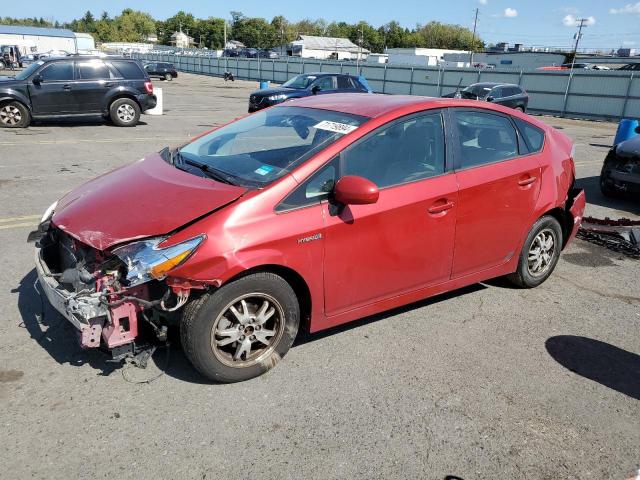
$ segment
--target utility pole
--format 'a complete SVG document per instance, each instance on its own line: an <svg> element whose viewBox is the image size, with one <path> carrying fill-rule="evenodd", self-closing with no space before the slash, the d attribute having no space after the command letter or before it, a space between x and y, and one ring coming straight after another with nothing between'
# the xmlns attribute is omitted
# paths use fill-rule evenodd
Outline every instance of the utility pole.
<svg viewBox="0 0 640 480"><path fill-rule="evenodd" d="M573 57L571 65L571 71L573 71L574 66L577 54L577 50L578 48L579 42L582 36L582 29L587 27L588 26L584 24L589 20L585 18L583 18L579 19L579 23L580 21L578 33L574 37L576 41L574 46Z"/></svg>
<svg viewBox="0 0 640 480"><path fill-rule="evenodd" d="M226 48L227 42L227 23L225 19L224 21L224 39L223 50L227 49Z"/></svg>
<svg viewBox="0 0 640 480"><path fill-rule="evenodd" d="M478 20L479 8L475 8L475 15L473 31L472 44L470 50L470 67L473 67L474 47L476 35L477 22Z"/></svg>
<svg viewBox="0 0 640 480"><path fill-rule="evenodd" d="M360 35L359 34L358 44L359 44L357 60L356 65L356 70L358 73L359 69L359 66L361 55L363 39L364 34L363 30L363 26L362 25L358 31Z"/></svg>

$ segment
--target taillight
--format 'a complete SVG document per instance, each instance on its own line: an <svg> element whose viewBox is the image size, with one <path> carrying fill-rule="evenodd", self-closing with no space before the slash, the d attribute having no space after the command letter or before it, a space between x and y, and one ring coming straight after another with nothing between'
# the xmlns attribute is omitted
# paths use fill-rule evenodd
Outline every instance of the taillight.
<svg viewBox="0 0 640 480"><path fill-rule="evenodd" d="M152 94L153 92L153 85L151 81L146 81L144 84L145 89L148 94Z"/></svg>

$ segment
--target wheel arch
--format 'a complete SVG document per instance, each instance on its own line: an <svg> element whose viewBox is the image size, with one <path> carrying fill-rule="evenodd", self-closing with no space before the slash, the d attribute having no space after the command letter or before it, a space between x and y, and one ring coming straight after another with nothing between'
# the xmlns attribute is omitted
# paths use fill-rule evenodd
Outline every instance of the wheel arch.
<svg viewBox="0 0 640 480"><path fill-rule="evenodd" d="M563 236L563 240L562 249L566 246L572 231L573 225L573 220L572 216L569 212L562 208L558 207L546 211L543 215L542 214L539 218L546 216L550 216L556 219L559 223L561 227Z"/></svg>
<svg viewBox="0 0 640 480"><path fill-rule="evenodd" d="M110 109L112 104L116 101L123 98L131 99L137 104L140 109L143 109L140 103L134 94L125 90L124 92L118 92L107 98L104 110L108 113Z"/></svg>
<svg viewBox="0 0 640 480"><path fill-rule="evenodd" d="M238 273L224 282L226 284L243 277L260 272L266 272L276 274L285 280L292 288L298 299L301 317L301 325L308 330L310 325L312 309L312 304L310 288L302 275L293 269L282 265L274 264L264 264L249 268Z"/></svg>
<svg viewBox="0 0 640 480"><path fill-rule="evenodd" d="M25 106L25 107L31 114L31 105L27 98L19 94L13 93L8 94L6 93L0 93L0 105L4 105L6 103L15 101L20 103Z"/></svg>

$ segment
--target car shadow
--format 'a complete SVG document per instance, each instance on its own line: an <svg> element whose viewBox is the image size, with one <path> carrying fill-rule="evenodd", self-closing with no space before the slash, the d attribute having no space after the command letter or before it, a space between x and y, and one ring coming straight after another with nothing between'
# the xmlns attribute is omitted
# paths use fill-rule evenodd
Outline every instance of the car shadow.
<svg viewBox="0 0 640 480"><path fill-rule="evenodd" d="M82 349L79 345L75 329L51 306L45 296L40 295L40 287L37 283L37 275L34 269L29 272L12 292L18 294L18 306L22 319L21 327L25 328L33 339L59 364L68 364L74 366L82 366L87 364L98 371L98 375L107 376L123 368L125 364L118 362L111 362L108 353L95 349ZM330 336L361 327L390 317L488 288L482 284L475 284L470 286L413 303L329 329L314 333L301 329L298 334L292 348L312 342L318 341ZM200 384L216 384L197 372L181 350L177 329L169 329L169 348L158 348L152 356L153 363L167 375L186 382Z"/></svg>
<svg viewBox="0 0 640 480"><path fill-rule="evenodd" d="M601 341L585 337L568 335L550 337L544 344L551 357L564 367L575 373L640 401L640 355L635 354Z"/></svg>
<svg viewBox="0 0 640 480"><path fill-rule="evenodd" d="M631 198L630 196L624 197L606 197L601 193L599 183L599 176L593 176L577 179L575 183L576 188L584 189L588 203L629 213L635 215L640 215L640 202L636 199Z"/></svg>
<svg viewBox="0 0 640 480"><path fill-rule="evenodd" d="M96 126L105 126L109 127L122 128L115 125L109 120L99 116L93 117L82 117L80 118L76 117L60 118L50 119L34 120L31 125L38 127L73 127ZM136 126L144 126L148 125L145 121L139 120Z"/></svg>

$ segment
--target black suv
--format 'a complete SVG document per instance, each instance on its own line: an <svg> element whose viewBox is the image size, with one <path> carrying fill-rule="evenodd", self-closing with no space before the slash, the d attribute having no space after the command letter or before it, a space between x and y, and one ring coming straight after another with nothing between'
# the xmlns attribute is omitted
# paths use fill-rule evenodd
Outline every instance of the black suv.
<svg viewBox="0 0 640 480"><path fill-rule="evenodd" d="M157 98L153 94L153 86L147 74L136 60L114 57L105 58L85 56L68 56L37 61L13 77L0 77L0 126L15 128L27 127L33 119L101 114L118 126L135 126L138 122L141 112L155 107Z"/></svg>
<svg viewBox="0 0 640 480"><path fill-rule="evenodd" d="M171 81L173 78L177 78L178 74L173 64L167 63L159 62L157 63L147 63L144 65L144 69L150 77L158 77L167 81Z"/></svg>

